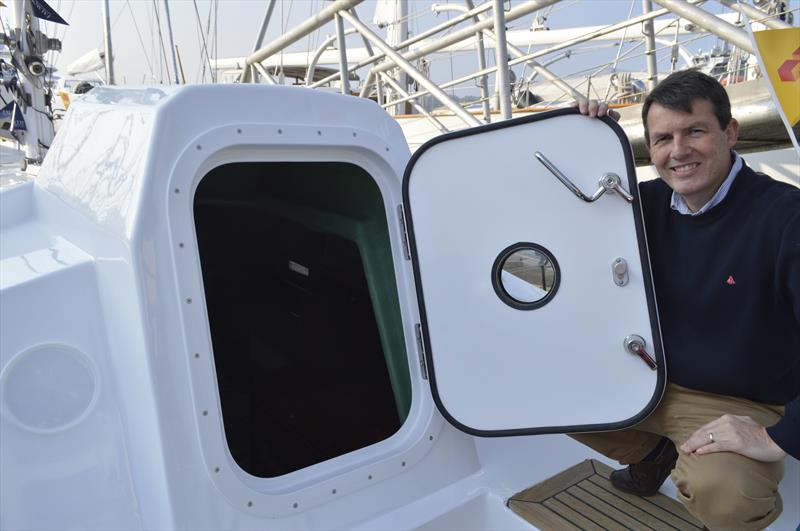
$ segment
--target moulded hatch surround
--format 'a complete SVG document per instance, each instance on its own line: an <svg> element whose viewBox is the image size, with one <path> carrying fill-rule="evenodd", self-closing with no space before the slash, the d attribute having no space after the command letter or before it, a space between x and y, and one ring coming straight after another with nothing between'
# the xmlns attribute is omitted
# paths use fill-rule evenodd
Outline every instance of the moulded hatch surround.
<svg viewBox="0 0 800 531"><path fill-rule="evenodd" d="M232 503L246 512L271 517L288 515L332 500L333 492L339 497L399 474L422 459L438 440L443 421L430 400L422 398L427 394L418 364L410 361L416 355L415 344L405 335L412 389L411 409L406 421L392 437L368 447L276 478L256 478L244 472L230 455L223 430L211 346L192 212L194 193L201 179L214 168L233 162L326 162L333 161L349 163L360 167L375 179L385 204L404 329L413 329L414 316L405 302L413 293L413 282L408 271L398 265L403 255L399 224L393 206L400 203L398 156L406 146L386 146L385 141L368 130L337 127L309 127L294 125L246 124L220 127L208 131L188 144L177 159L167 187L171 238L173 242L176 276L187 341L187 360L197 407L196 415L203 456L210 478ZM178 275L177 271L196 271L191 275Z"/></svg>

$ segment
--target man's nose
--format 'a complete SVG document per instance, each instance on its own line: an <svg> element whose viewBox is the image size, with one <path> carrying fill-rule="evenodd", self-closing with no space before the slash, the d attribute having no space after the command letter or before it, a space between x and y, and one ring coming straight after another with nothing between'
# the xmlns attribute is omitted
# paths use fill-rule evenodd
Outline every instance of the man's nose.
<svg viewBox="0 0 800 531"><path fill-rule="evenodd" d="M673 138L672 150L671 154L672 158L677 159L681 159L687 157L691 152L691 147L688 139L682 135L675 135Z"/></svg>

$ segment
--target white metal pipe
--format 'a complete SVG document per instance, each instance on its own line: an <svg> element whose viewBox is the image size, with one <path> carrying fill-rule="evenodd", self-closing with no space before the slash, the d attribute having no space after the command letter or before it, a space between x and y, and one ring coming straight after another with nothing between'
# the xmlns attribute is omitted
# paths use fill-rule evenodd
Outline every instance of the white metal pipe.
<svg viewBox="0 0 800 531"><path fill-rule="evenodd" d="M328 48L338 37L338 35L330 35L319 45L307 67L306 80L306 86L310 86L314 75L317 63L322 55ZM351 27L348 31L352 29Z"/></svg>
<svg viewBox="0 0 800 531"><path fill-rule="evenodd" d="M406 0L392 0L393 6L393 19L387 28L387 32L386 43L395 50L398 50L399 45L408 39L408 25L407 21L408 9L408 5ZM406 94L409 84L409 77L402 69L398 69L389 73L397 82ZM403 114L407 112L406 107L403 103L399 105L388 109L391 115Z"/></svg>
<svg viewBox="0 0 800 531"><path fill-rule="evenodd" d="M658 4L687 20L729 42L741 49L754 54L755 52L752 42L745 31L700 8L693 5L683 0L653 0Z"/></svg>
<svg viewBox="0 0 800 531"><path fill-rule="evenodd" d="M408 101L410 101L412 106L423 116L433 124L441 133L445 133L449 131L441 122L415 101L414 97L409 95L390 75L384 73L379 74L384 80L388 84L396 91L404 97L409 98ZM392 103L388 105L394 105Z"/></svg>
<svg viewBox="0 0 800 531"><path fill-rule="evenodd" d="M738 2L734 0L716 0L720 3L732 9L744 14L750 18L750 22L758 22L772 29L787 29L792 27L790 24L778 19L748 3L744 2Z"/></svg>
<svg viewBox="0 0 800 531"><path fill-rule="evenodd" d="M509 61L509 65L512 66L541 56L546 55L595 38L601 36L618 31L623 28L641 23L642 21L664 15L671 12L667 9L660 9L647 15L642 15L617 24L612 25L596 31L591 32L585 35L545 49L533 52ZM443 89L460 84L483 75L491 73L495 71L497 67L489 67L485 69L450 81L439 85ZM425 90L415 93L416 97L427 94ZM705 0L689 0L698 3Z"/></svg>
<svg viewBox="0 0 800 531"><path fill-rule="evenodd" d="M484 122L491 123L491 111L488 92L488 76L485 75L478 78ZM477 34L477 48L478 68L481 70L486 69L485 50L483 38L483 33ZM466 8L469 10L475 9L472 0L465 0ZM476 23L480 21L477 15L472 19Z"/></svg>
<svg viewBox="0 0 800 531"><path fill-rule="evenodd" d="M106 76L106 84L111 86L115 84L111 35L111 28L110 15L109 0L104 0L103 4L104 34L104 43L105 59L104 57Z"/></svg>
<svg viewBox="0 0 800 531"><path fill-rule="evenodd" d="M523 62L527 63L530 67L540 75L545 78L561 90L567 95L579 101L587 98L579 92L573 87L567 83L559 76L555 74L541 64L534 60L526 57L526 54L518 48L510 44L507 44L508 51L516 58L507 64L512 65L519 64ZM484 33L491 39L496 40L495 35L491 32L485 29Z"/></svg>
<svg viewBox="0 0 800 531"><path fill-rule="evenodd" d="M253 53L261 47L269 24L271 20L272 14L275 6L276 0L269 0L265 13L260 26L258 34L251 53ZM255 68L251 66L250 68L243 68L240 77L240 82L257 82L256 73L257 72Z"/></svg>
<svg viewBox="0 0 800 531"><path fill-rule="evenodd" d="M491 28L494 20L488 19L479 23L455 32L438 40L429 43L403 55L403 59L410 61L431 54L455 43L464 40L485 29ZM535 11L556 3L561 0L531 0L513 8L505 14L505 22L510 22ZM383 72L395 67L393 63L387 62L376 66L375 70L379 72Z"/></svg>
<svg viewBox="0 0 800 531"><path fill-rule="evenodd" d="M319 45L307 67L306 86L310 86L315 72L316 66L324 52L338 39L338 34L330 35ZM348 35L356 32L355 28L347 28L344 35Z"/></svg>
<svg viewBox="0 0 800 531"><path fill-rule="evenodd" d="M260 62L297 41L313 31L333 20L336 13L342 10L350 9L364 0L337 0L315 15L307 19L294 29L282 35L278 38L249 56L245 60L246 64L251 64Z"/></svg>
<svg viewBox="0 0 800 531"><path fill-rule="evenodd" d="M374 79L376 90L376 97L379 105L383 103L383 88L380 77L370 73L367 77L362 87L359 97L367 97L369 87ZM375 55L371 44L368 39L362 35L361 38L365 48L370 56ZM358 20L358 16L354 8L350 13ZM348 28L348 31L356 31L355 28ZM350 70L348 70L346 75L349 75Z"/></svg>
<svg viewBox="0 0 800 531"><path fill-rule="evenodd" d="M506 27L504 4L504 0L493 0L494 5L493 14L495 49L495 62L498 67L496 75L498 95L500 106L501 115L503 119L510 119L512 115L509 76L508 51L505 33Z"/></svg>
<svg viewBox="0 0 800 531"><path fill-rule="evenodd" d="M692 64L692 60L693 56L684 46L678 46L677 51L680 56L683 60L685 65L689 68ZM655 42L659 44L665 48L669 48L673 46L674 42L669 40L657 38L656 37Z"/></svg>
<svg viewBox="0 0 800 531"><path fill-rule="evenodd" d="M469 126L473 126L480 125L480 121L466 111L456 102L452 99L434 83L418 71L405 59L370 29L346 11L343 11L339 14L344 18L374 45L386 54L388 58L412 77L416 81L425 88L447 107L451 110Z"/></svg>
<svg viewBox="0 0 800 531"><path fill-rule="evenodd" d="M274 85L278 84L276 80L268 73L261 63L256 62L249 66L255 68L268 82L269 84ZM245 67L248 68L250 67Z"/></svg>
<svg viewBox="0 0 800 531"><path fill-rule="evenodd" d="M586 98L573 87L567 83L560 77L553 73L543 65L531 59L523 60L538 74L540 74L568 95L580 101ZM515 46L507 42L508 51L516 58L523 58L527 55L521 50ZM485 35L489 38L497 42L494 33L488 30L484 30L480 33ZM448 9L460 9L462 6L448 5ZM484 17L476 16L480 21ZM519 64L519 62L513 62L512 64ZM485 64L481 69L485 69Z"/></svg>
<svg viewBox="0 0 800 531"><path fill-rule="evenodd" d="M347 72L347 63L345 34L342 17L337 13L334 18L336 27L338 44L340 72ZM349 82L349 75L346 74L341 76L341 80L340 82L342 94L349 95L350 91Z"/></svg>
<svg viewBox="0 0 800 531"><path fill-rule="evenodd" d="M670 13L670 9L662 8L649 14L640 16L590 32L582 36L571 39L545 49L535 51L510 61L509 64L511 66L555 52L620 30L640 23L646 20L655 18ZM489 67L485 69L450 81L440 85L441 88L447 88L495 71L497 67ZM694 3L699 3L706 0L689 0ZM417 95L424 94L421 90Z"/></svg>
<svg viewBox="0 0 800 531"><path fill-rule="evenodd" d="M487 10L491 7L492 3L485 3L470 11L460 16L452 19L423 32L397 45L394 49L401 50L426 38L466 20L477 14ZM386 57L385 53L380 52L360 62L349 68L349 72L353 71L376 62ZM311 85L311 88L316 88L336 79L340 76L337 72Z"/></svg>
<svg viewBox="0 0 800 531"><path fill-rule="evenodd" d="M526 59L525 62L536 72L561 90L567 95L579 101L586 99L586 97L573 87L566 82L559 76L555 74L543 65L531 59ZM525 57L524 52L509 44L508 49L517 59ZM514 64L519 64L515 62Z"/></svg>
<svg viewBox="0 0 800 531"><path fill-rule="evenodd" d="M271 20L272 14L277 0L269 0L269 2L260 26L258 35L252 50L252 53L254 53L262 46L264 37L266 33L269 24Z"/></svg>
<svg viewBox="0 0 800 531"><path fill-rule="evenodd" d="M173 64L174 70L174 76L175 84L179 84L179 70L178 68L176 51L174 43L173 32L169 8L169 0L164 0L164 4L166 20L167 25L169 42L172 53Z"/></svg>
<svg viewBox="0 0 800 531"><path fill-rule="evenodd" d="M647 85L648 90L651 91L656 87L658 77L655 44L655 37L653 21L651 19L644 22L643 27L643 32L645 39L645 53L648 72ZM642 0L642 10L643 14L649 14L652 10L652 5L650 0Z"/></svg>
<svg viewBox="0 0 800 531"><path fill-rule="evenodd" d="M533 52L524 56L527 59L533 59L542 56L603 36L640 23L647 20L651 20L670 13L670 9L662 8L645 15L641 15L637 17L593 31L581 36L566 40L551 47ZM694 3L700 3L706 0L690 0ZM512 61L511 64L516 64L516 61Z"/></svg>

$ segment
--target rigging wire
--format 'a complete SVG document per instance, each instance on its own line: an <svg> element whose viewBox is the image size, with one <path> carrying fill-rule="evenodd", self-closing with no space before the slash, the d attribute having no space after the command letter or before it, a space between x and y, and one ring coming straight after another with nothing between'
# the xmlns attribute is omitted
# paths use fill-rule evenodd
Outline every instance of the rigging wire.
<svg viewBox="0 0 800 531"><path fill-rule="evenodd" d="M126 0L126 6L128 7L134 26L136 32L141 46L146 63L150 72L151 77L155 77L152 65L150 61L137 23L136 18L129 0Z"/></svg>
<svg viewBox="0 0 800 531"><path fill-rule="evenodd" d="M213 38L214 46L215 66L219 55L218 38L219 0L214 0L214 31ZM214 72L214 76L215 82L218 81L218 72L215 68Z"/></svg>
<svg viewBox="0 0 800 531"><path fill-rule="evenodd" d="M216 70L211 68L210 61L210 55L216 55L214 51L214 42L211 30L212 15L214 6L214 2L213 0L209 3L209 7L207 17L205 34L206 36L206 40L211 43L211 51L209 54L208 48L206 51L208 59L209 65L209 74L211 77L212 84L216 82L216 78L215 74ZM205 76L203 76L203 80L205 80Z"/></svg>
<svg viewBox="0 0 800 531"><path fill-rule="evenodd" d="M203 29L197 4L197 0L192 0L193 4L199 31L199 34L202 39L201 58L201 62L203 57L203 53L204 51L209 72L211 71L211 67L205 35L203 33ZM203 66L203 77L205 74L206 63Z"/></svg>
<svg viewBox="0 0 800 531"><path fill-rule="evenodd" d="M623 31L623 34L620 39L616 55L611 70L616 71L619 59L627 37L629 26L626 26ZM634 6L634 1L636 0L631 0L630 6L627 18L630 19L632 15ZM611 84L609 84L605 95L603 99L608 99L611 89Z"/></svg>
<svg viewBox="0 0 800 531"><path fill-rule="evenodd" d="M156 17L159 41L161 49L162 55L162 68L159 70L166 70L166 78L171 80L167 64L167 58L161 25L160 14L159 16L158 0L153 0L154 13ZM163 82L163 76L162 78L162 84Z"/></svg>
<svg viewBox="0 0 800 531"><path fill-rule="evenodd" d="M211 45L212 51L210 54L207 47L206 50L206 54L208 61L208 68L212 83L215 82L214 75L214 71L211 67L210 62L210 55L213 51L213 42L211 34L211 23L214 4L212 0L209 5L206 22L205 33L205 40L212 43ZM203 43L200 42L200 38L203 33L202 23L199 22L199 12L198 15L198 24L200 27L197 33L198 41L198 47L201 51L201 61L202 59L202 50ZM196 81L205 82L205 78L206 64L203 64L202 73L196 76Z"/></svg>

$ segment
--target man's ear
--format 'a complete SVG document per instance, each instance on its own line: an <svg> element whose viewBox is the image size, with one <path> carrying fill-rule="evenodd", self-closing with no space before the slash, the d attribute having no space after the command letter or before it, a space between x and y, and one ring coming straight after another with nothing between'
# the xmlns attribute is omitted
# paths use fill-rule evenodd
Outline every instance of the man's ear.
<svg viewBox="0 0 800 531"><path fill-rule="evenodd" d="M729 123L725 130L727 142L729 148L733 148L738 141L739 125L738 121L732 117Z"/></svg>

